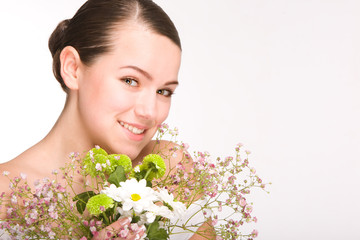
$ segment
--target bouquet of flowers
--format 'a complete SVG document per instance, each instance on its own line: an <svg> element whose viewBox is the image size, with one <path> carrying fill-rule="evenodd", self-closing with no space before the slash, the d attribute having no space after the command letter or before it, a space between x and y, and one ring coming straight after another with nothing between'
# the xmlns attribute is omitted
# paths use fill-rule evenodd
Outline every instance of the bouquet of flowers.
<svg viewBox="0 0 360 240"><path fill-rule="evenodd" d="M92 149L82 159L78 153L70 153L70 161L63 169L53 171L54 178L36 181L32 189L27 181L25 173L10 179L10 196L0 195L0 203L5 209L7 217L0 224L0 229L6 229L9 235L16 239L90 239L107 226L120 219L128 218L131 223L116 233L119 237L125 237L141 228L145 230L144 239L171 239L171 235L180 234L184 232L195 233L208 238L227 239L251 239L257 236L257 229L245 234L240 227L245 223L256 222L257 218L251 215L253 206L246 198L252 188L265 189L266 184L256 175L255 169L249 166L248 156L250 152L242 149L242 145L238 144L235 149L235 156L212 159L209 153L195 152L192 156L187 152L188 144L176 142L177 129L171 129L164 123L159 129L153 153L145 156L141 164L133 168L131 158L122 154L109 154L98 146ZM214 231L202 230L201 225L209 225ZM181 160L172 165L173 160L179 158L179 153ZM170 136L170 141L161 141L166 136ZM110 231L107 236L114 236ZM246 158L241 158L244 152ZM4 175L10 175L5 170Z"/></svg>

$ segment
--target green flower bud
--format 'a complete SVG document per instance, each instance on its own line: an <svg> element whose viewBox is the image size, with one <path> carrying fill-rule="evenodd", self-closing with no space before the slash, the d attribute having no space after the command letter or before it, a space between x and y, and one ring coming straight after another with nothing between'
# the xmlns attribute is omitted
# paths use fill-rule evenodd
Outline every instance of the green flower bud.
<svg viewBox="0 0 360 240"><path fill-rule="evenodd" d="M101 148L97 147L92 149L88 152L83 160L82 164L84 169L86 173L90 174L90 176L94 177L98 176L98 173L107 171L109 165L107 164L108 156L107 152Z"/></svg>
<svg viewBox="0 0 360 240"><path fill-rule="evenodd" d="M151 169L151 173L148 174L147 180L151 181L152 179L156 178L160 178L165 174L166 170L166 166L164 160L157 154L148 154L143 160L142 166L141 164L140 167L140 171L147 171L150 169Z"/></svg>
<svg viewBox="0 0 360 240"><path fill-rule="evenodd" d="M88 210L91 215L95 215L96 216L102 213L108 209L113 207L114 205L114 200L106 195L107 194L100 194L94 196L89 199L86 205L86 209Z"/></svg>
<svg viewBox="0 0 360 240"><path fill-rule="evenodd" d="M112 172L117 168L115 167L119 166L119 165L123 167L126 174L132 170L132 162L130 158L126 155L122 154L112 154L107 156L110 161L111 165L113 168L111 172Z"/></svg>

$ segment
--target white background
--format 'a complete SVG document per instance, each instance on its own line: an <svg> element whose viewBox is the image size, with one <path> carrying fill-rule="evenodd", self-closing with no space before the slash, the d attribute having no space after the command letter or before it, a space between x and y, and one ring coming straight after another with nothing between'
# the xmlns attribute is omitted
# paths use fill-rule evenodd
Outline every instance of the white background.
<svg viewBox="0 0 360 240"><path fill-rule="evenodd" d="M259 220L255 227L259 230L259 239L283 240L292 239L360 239L360 126L360 1L353 0L158 0L159 5L167 11L177 26L183 42L183 60L180 76L181 85L173 99L173 107L167 123L180 129L180 139L190 144L193 150L207 150L215 156L232 154L236 143L241 142L252 151L250 161L262 178L273 183L269 188L270 194L260 191L255 193L255 213ZM0 0L0 42L1 114L0 125L1 163L11 159L41 139L51 128L63 107L65 95L52 75L50 54L47 48L47 39L58 22L73 15L84 0L20 0L8 1Z"/></svg>

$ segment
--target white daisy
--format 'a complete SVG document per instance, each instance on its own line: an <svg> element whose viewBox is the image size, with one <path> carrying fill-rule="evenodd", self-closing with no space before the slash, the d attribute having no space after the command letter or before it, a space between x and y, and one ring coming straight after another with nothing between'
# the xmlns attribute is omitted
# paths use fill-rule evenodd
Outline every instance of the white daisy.
<svg viewBox="0 0 360 240"><path fill-rule="evenodd" d="M175 217L174 213L167 207L165 206L160 206L153 204L148 208L146 213L142 216L141 215L141 220L149 224L153 222L154 221L156 216L161 216L166 218L171 219Z"/></svg>
<svg viewBox="0 0 360 240"><path fill-rule="evenodd" d="M117 196L121 199L120 201L123 205L123 211L128 211L133 208L136 213L140 213L145 210L152 206L154 201L157 201L157 197L154 190L150 187L146 187L146 180L143 179L138 182L136 179L131 179L120 183L121 187L118 188Z"/></svg>
<svg viewBox="0 0 360 240"><path fill-rule="evenodd" d="M108 187L105 187L100 193L106 194L106 195L110 197L114 200L118 202L121 202L122 198L120 196L121 188L116 187L116 185L112 184Z"/></svg>
<svg viewBox="0 0 360 240"><path fill-rule="evenodd" d="M174 197L173 194L169 194L167 190L165 189L157 189L159 190L156 194L160 200L164 202L165 206L167 206L173 213L175 217L180 218L182 217L186 210L186 206L181 202L174 201Z"/></svg>

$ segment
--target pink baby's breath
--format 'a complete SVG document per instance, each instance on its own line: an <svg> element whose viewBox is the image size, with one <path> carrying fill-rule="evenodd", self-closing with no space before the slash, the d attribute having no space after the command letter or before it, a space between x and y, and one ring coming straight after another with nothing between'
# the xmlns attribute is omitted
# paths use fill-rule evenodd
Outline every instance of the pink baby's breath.
<svg viewBox="0 0 360 240"><path fill-rule="evenodd" d="M239 202L240 206L245 207L247 203L245 198L241 198Z"/></svg>
<svg viewBox="0 0 360 240"><path fill-rule="evenodd" d="M102 171L102 167L100 163L97 163L95 167L97 169L95 170Z"/></svg>
<svg viewBox="0 0 360 240"><path fill-rule="evenodd" d="M24 173L20 173L20 177L24 180L26 180L27 176L28 175Z"/></svg>
<svg viewBox="0 0 360 240"><path fill-rule="evenodd" d="M139 225L145 228L143 224L148 223L151 216L151 222L158 221L160 229L172 229L172 222L167 219L179 212L179 206L188 207L197 206L197 212L213 225L217 235L216 239L234 239L255 238L258 234L257 230L243 234L241 227L245 223L257 222L257 218L252 216L253 204L247 200L250 189L259 188L265 188L266 184L256 173L255 169L250 166L248 156L251 151L239 149L244 145L238 144L235 148L235 155L222 158L212 158L208 152L194 152L193 156L187 152L189 145L185 143L178 143L175 139L175 144L171 144L163 149L153 148L169 163L175 158L182 158L179 163L174 166L169 164L172 168L162 179L156 179L151 182L154 189L160 189L168 194L173 193L171 200L157 199L159 204L133 215L133 211L125 211L122 204L115 203L113 208L105 208L102 201L95 207L101 210L100 216L89 216L87 211L83 214L78 214L77 210L83 208L80 203L97 194L102 190L115 184L104 175L91 178L87 175L83 175L88 169L78 153L70 153L71 161L67 167L52 171L54 180L46 179L35 182L32 190L26 180L26 175L22 174L12 180L10 187L13 193L8 196L6 210L8 219L0 224L0 228L15 229L25 235L31 233L39 234L41 239L70 239L74 238L84 240L99 237L99 231L118 219L128 217L139 222L124 226L114 235L113 231L104 232L105 238L118 237L125 238L140 231ZM94 172L114 167L114 163L122 161L120 155L110 157L104 161L96 156L101 148L97 145L94 150L89 151L87 155L88 162L93 164ZM89 195L80 201L76 202L74 197L73 186L79 182L85 188ZM173 139L178 135L178 129L170 129L168 125L162 124L158 133L160 137L156 142L160 144L160 138L166 134ZM134 178L146 173L138 166L126 174L126 178ZM0 201L4 202L4 192L0 197ZM229 219L228 211L233 211L230 216L234 219ZM8 176L10 172L4 171L3 175ZM84 180L78 181L79 174ZM132 193L131 198L139 198ZM183 225L184 231L189 226ZM61 179L62 185L56 179ZM22 209L18 212L20 203ZM124 192L118 191L119 196ZM245 153L245 158L241 157ZM114 211L113 216L110 211ZM176 218L181 218L179 214ZM17 221L22 221L20 225ZM195 227L197 223L192 223ZM57 176L60 172L61 176Z"/></svg>
<svg viewBox="0 0 360 240"><path fill-rule="evenodd" d="M245 212L249 214L253 211L253 207L252 206L248 204L248 205L245 206Z"/></svg>

